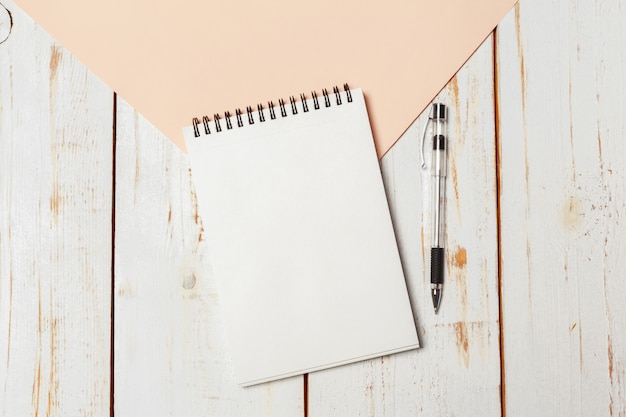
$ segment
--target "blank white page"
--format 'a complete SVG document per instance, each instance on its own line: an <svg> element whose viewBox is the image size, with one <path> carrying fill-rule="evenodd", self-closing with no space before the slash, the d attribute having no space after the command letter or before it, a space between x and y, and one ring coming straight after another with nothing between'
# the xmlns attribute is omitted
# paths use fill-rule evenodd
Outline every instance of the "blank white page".
<svg viewBox="0 0 626 417"><path fill-rule="evenodd" d="M222 132L216 132L214 122L210 122L211 134L205 135L202 123L199 128L202 135L196 139L192 126L184 130L202 220L234 365L237 382L245 386L420 347L418 340L362 91L351 90L352 101L341 91L342 104L338 105L334 94L330 94L331 106L327 108L321 96L319 109L314 109L312 100L307 100L308 112L303 112L302 103L297 103L297 115L287 102L285 118L276 106L276 119L271 120L268 109L264 110L265 122L260 122L258 113L253 113L254 124L250 124L244 112L242 128L232 116L232 130L221 120Z"/></svg>

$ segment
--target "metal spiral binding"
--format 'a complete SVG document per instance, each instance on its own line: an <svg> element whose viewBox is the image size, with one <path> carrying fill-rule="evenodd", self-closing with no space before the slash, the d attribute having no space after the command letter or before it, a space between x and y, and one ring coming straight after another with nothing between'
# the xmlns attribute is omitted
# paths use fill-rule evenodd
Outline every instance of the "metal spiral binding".
<svg viewBox="0 0 626 417"><path fill-rule="evenodd" d="M283 98L279 99L279 104L282 118L287 116L287 113L285 107L285 103L283 99L281 99Z"/></svg>
<svg viewBox="0 0 626 417"><path fill-rule="evenodd" d="M242 113L240 109L238 109L240 108L236 109L236 113L237 123L238 127L243 127L243 123L241 115L242 115Z"/></svg>
<svg viewBox="0 0 626 417"><path fill-rule="evenodd" d="M230 111L225 111L223 120L219 114L214 114L212 122L207 115L202 116L202 121L197 118L193 118L192 123L195 137L201 137L200 126L202 125L205 135L213 134L210 127L211 121L214 126L214 133L222 132L222 119L225 123L227 131L233 129L232 116ZM300 109L305 113L310 111L306 95L301 93L299 103L294 95L289 97L289 104L292 115L297 115L299 110L298 105L300 102ZM275 103L270 100L267 104L267 109L261 104L257 104L258 121L262 123L267 120L265 112L267 110L269 114L269 120L273 120L277 118L275 110ZM239 107L235 112L237 127L240 128L245 126L245 121L242 110ZM248 125L255 124L254 110L252 106L246 106L246 112ZM312 91L311 96L314 111L321 109L319 97L316 91ZM281 117L288 117L286 102L281 97L278 102ZM327 89L322 89L322 95L325 107L331 107L331 96ZM335 97L336 105L343 105L340 88L335 86L332 91ZM343 87L347 102L352 102L352 96L347 82Z"/></svg>
<svg viewBox="0 0 626 417"><path fill-rule="evenodd" d="M221 132L222 130L220 123L220 118L219 114L214 114L214 119L216 130L217 132Z"/></svg>
<svg viewBox="0 0 626 417"><path fill-rule="evenodd" d="M330 107L331 104L330 101L329 95L327 90L325 89L323 89L322 92L324 97L325 107Z"/></svg>

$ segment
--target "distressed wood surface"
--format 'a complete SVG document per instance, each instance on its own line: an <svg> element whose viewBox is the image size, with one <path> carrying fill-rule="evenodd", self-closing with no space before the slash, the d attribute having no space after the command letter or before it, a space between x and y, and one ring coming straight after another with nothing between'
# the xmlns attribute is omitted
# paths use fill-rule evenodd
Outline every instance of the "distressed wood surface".
<svg viewBox="0 0 626 417"><path fill-rule="evenodd" d="M426 113L419 118L382 160L382 171L422 348L418 350L309 374L309 416L406 416L411 415L462 416L467 415L500 416L500 375L497 264L497 231L493 78L493 41L490 36L436 99L449 105L449 175L447 183L446 277L441 308L438 314L434 314L429 288L431 226L430 217L430 175L420 170L420 140Z"/></svg>
<svg viewBox="0 0 626 417"><path fill-rule="evenodd" d="M0 46L0 416L108 416L110 401L110 344L112 168L112 92L9 2L2 1L12 12L14 27L9 39Z"/></svg>
<svg viewBox="0 0 626 417"><path fill-rule="evenodd" d="M199 217L187 157L123 101L117 101L115 243L115 415L121 417L173 415L178 416L303 416L304 392L302 376L242 389L236 385L227 342L224 337L219 302L203 236L204 231Z"/></svg>
<svg viewBox="0 0 626 417"><path fill-rule="evenodd" d="M523 0L502 22L497 33L498 67L501 209L501 255L505 400L507 416L626 416L626 256L626 186L625 71L626 7L618 0L592 2L583 0Z"/></svg>
<svg viewBox="0 0 626 417"><path fill-rule="evenodd" d="M3 1L14 17L13 33L0 47L0 416L108 416L113 391L115 415L254 416L400 416L419 415L456 416L555 416L626 415L626 278L625 182L626 56L623 52L626 10L618 0L599 2L522 0L439 96L450 105L450 170L447 193L447 277L441 312L435 317L428 291L430 226L425 174L419 170L419 138L424 117L420 117L385 157L381 165L423 349L244 389L235 386L210 265L185 156L119 98L114 106L113 94L9 1ZM111 313L114 317L114 340L111 336ZM114 346L113 380L110 358Z"/></svg>

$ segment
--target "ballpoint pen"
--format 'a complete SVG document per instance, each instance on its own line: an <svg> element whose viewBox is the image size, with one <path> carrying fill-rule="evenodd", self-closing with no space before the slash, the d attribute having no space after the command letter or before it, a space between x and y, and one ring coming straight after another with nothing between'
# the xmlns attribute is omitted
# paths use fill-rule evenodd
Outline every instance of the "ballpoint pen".
<svg viewBox="0 0 626 417"><path fill-rule="evenodd" d="M446 105L434 102L432 109L433 114L429 121L433 124L431 173L432 181L432 234L431 257L431 294L435 313L437 313L441 302L443 289L444 267L444 244L445 206L445 185L447 169ZM424 134L422 140L422 167L425 167L423 149L427 126L424 129Z"/></svg>

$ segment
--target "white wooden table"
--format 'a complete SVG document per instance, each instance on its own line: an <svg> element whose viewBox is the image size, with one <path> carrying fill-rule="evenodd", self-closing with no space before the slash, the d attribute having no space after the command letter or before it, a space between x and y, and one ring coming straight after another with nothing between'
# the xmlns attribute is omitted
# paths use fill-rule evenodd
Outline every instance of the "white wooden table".
<svg viewBox="0 0 626 417"><path fill-rule="evenodd" d="M414 311L423 349L244 389L233 384L230 359L203 234L186 157L8 0L1 1L13 14L14 28L8 40L0 46L0 416L108 416L111 408L116 416L626 416L626 8L620 0L522 0L439 95L451 107L447 279L441 312L435 317L428 292L429 222L419 161L420 117L381 162Z"/></svg>

